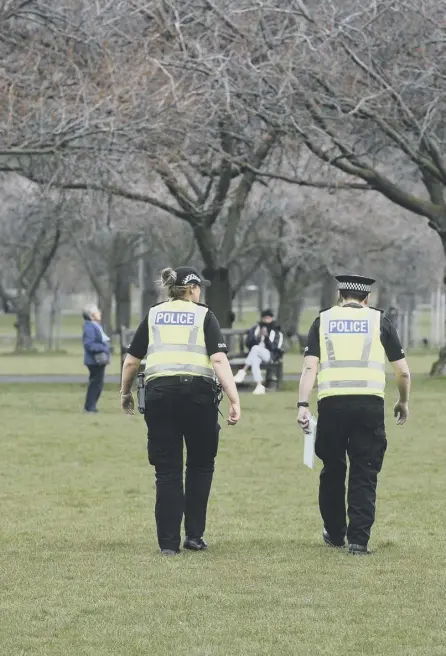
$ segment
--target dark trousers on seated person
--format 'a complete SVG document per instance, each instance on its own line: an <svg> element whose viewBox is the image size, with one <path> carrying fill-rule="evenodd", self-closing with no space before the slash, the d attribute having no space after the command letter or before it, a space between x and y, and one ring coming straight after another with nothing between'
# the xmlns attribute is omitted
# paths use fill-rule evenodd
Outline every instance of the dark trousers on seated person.
<svg viewBox="0 0 446 656"><path fill-rule="evenodd" d="M333 541L342 542L346 534L349 544L367 545L375 518L377 476L381 469L387 445L384 422L384 402L380 397L359 395L328 398L320 401L315 451L324 464L320 477L319 500L320 510L325 527ZM345 484L347 468L347 454L349 459L349 473L347 497L348 506L347 511L349 522L347 529L345 499L346 493Z"/></svg>
<svg viewBox="0 0 446 656"><path fill-rule="evenodd" d="M155 514L159 548L178 550L181 542L181 524L184 515L186 535L191 538L199 538L203 536L206 525L207 506L212 482L219 438L218 411L214 401L214 395L211 386L199 377L191 383L165 387L162 379L149 383L146 392L146 406L145 419L148 430L148 448L149 462L155 467L156 481L156 499ZM183 485L183 439L187 450L185 481Z"/></svg>

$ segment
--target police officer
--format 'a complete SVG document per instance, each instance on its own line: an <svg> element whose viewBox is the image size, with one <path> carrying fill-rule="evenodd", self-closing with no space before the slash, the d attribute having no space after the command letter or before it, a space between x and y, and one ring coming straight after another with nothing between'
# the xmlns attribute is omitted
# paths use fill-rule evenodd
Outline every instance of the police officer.
<svg viewBox="0 0 446 656"><path fill-rule="evenodd" d="M324 465L320 476L319 505L324 524L323 539L328 546L343 547L347 537L350 554L367 554L371 528L374 522L377 480L387 446L384 421L385 357L393 364L400 397L393 410L399 426L407 421L410 384L410 373L396 329L381 311L367 306L374 279L350 275L337 276L339 295L338 305L322 312L312 325L309 334L299 392L298 422L305 432L309 425L309 400L319 365L318 388L318 420L315 450ZM347 498L349 523L347 529L345 503L346 453L350 464Z"/></svg>
<svg viewBox="0 0 446 656"><path fill-rule="evenodd" d="M153 306L136 331L123 366L121 393L121 406L126 413L133 414L134 404L131 388L133 380L142 359L146 356L145 375L145 420L148 430L148 448L149 462L154 466L156 475L156 502L155 513L159 546L162 554L171 556L180 553L180 532L183 515L185 520L185 549L199 551L208 548L203 536L205 529L208 499L212 482L220 428L218 421L219 390L214 371L231 402L227 424L235 425L240 417L239 398L227 357L227 348L216 317L206 306L199 303L201 288L210 284L193 267L180 267L174 270L170 268L162 270L160 285L167 290L169 300ZM187 448L185 484L183 489L183 437Z"/></svg>

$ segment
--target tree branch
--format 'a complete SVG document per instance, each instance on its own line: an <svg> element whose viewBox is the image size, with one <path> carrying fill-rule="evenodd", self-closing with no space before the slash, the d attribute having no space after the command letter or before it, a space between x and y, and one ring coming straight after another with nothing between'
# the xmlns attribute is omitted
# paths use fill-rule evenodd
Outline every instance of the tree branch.
<svg viewBox="0 0 446 656"><path fill-rule="evenodd" d="M246 171L241 180L235 193L235 197L228 210L228 219L221 251L222 261L227 262L234 247L234 243L237 229L240 219L241 213L256 178L256 174L251 171ZM270 132L263 137L261 143L253 155L252 159L253 167L258 168L268 155L276 139L276 132Z"/></svg>
<svg viewBox="0 0 446 656"><path fill-rule="evenodd" d="M313 181L304 179L266 172L257 169L246 163L245 168L249 170L257 176L271 179L280 180L292 184L305 187L309 187L322 189L345 190L349 189L366 191L372 189L370 185L365 183L337 181L331 182L320 180Z"/></svg>
<svg viewBox="0 0 446 656"><path fill-rule="evenodd" d="M42 260L41 265L36 275L32 284L28 289L28 296L30 300L32 300L42 279L49 267L55 255L59 245L61 235L61 231L58 225L57 227L54 236L54 238L51 247L47 253L43 256Z"/></svg>

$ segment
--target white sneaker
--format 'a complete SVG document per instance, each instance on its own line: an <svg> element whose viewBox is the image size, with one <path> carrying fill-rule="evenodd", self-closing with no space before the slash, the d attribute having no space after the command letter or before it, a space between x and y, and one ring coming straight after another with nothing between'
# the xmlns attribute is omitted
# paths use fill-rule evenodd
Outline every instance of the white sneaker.
<svg viewBox="0 0 446 656"><path fill-rule="evenodd" d="M266 389L264 385L262 384L257 384L257 385L253 392L254 395L262 395L266 393Z"/></svg>
<svg viewBox="0 0 446 656"><path fill-rule="evenodd" d="M246 376L246 371L243 369L241 369L235 374L234 379L235 383L242 383L244 380Z"/></svg>

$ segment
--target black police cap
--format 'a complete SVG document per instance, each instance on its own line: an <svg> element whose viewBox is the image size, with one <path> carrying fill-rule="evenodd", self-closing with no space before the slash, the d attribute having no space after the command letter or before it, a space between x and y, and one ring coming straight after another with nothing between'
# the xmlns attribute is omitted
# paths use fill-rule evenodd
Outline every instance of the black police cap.
<svg viewBox="0 0 446 656"><path fill-rule="evenodd" d="M373 278L366 277L355 275L345 274L347 275L339 275L335 277L338 282L338 290L343 291L350 291L366 293L370 293L372 285L376 282Z"/></svg>
<svg viewBox="0 0 446 656"><path fill-rule="evenodd" d="M177 275L176 284L178 286L183 286L195 284L201 287L207 287L211 285L211 282L200 275L196 268L187 266L182 266L175 269Z"/></svg>

